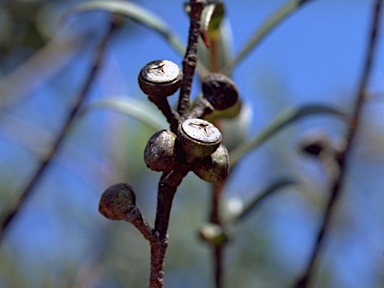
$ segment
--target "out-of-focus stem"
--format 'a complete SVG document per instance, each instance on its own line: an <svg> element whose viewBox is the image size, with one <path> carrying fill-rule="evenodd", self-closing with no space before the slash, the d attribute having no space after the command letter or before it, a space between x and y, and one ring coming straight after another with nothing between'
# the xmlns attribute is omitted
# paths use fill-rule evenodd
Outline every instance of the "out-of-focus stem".
<svg viewBox="0 0 384 288"><path fill-rule="evenodd" d="M295 285L296 288L304 288L308 287L313 276L315 264L319 256L323 249L325 239L326 239L331 223L332 216L335 210L336 204L342 193L343 186L347 174L348 162L350 159L352 150L355 140L355 136L358 130L360 124L363 107L363 104L371 73L373 61L378 41L377 42L383 0L376 0L374 8L369 40L365 60L354 107L352 118L352 123L347 134L345 150L339 155L339 160L340 174L335 180L331 188L331 192L327 203L323 217L309 261L303 274Z"/></svg>
<svg viewBox="0 0 384 288"><path fill-rule="evenodd" d="M109 29L100 44L94 56L92 67L75 103L74 103L67 116L67 117L50 150L44 158L27 184L22 192L20 197L17 201L5 214L1 219L0 236L0 244L3 239L8 229L27 200L33 193L34 189L40 180L49 165L61 147L68 132L72 126L76 117L90 90L101 67L106 48L109 41L117 27L116 23L112 21Z"/></svg>

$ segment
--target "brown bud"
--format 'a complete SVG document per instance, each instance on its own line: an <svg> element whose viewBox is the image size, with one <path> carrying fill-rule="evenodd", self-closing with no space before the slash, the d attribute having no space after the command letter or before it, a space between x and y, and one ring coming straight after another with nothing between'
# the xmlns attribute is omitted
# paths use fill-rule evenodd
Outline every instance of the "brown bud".
<svg viewBox="0 0 384 288"><path fill-rule="evenodd" d="M225 146L221 144L211 155L204 158L198 159L194 162L194 166L193 171L199 178L208 182L215 183L219 183L224 181L228 175L229 170L228 165L229 167L229 159L228 152Z"/></svg>
<svg viewBox="0 0 384 288"><path fill-rule="evenodd" d="M203 79L202 88L204 96L212 105L215 109L220 110L224 110L234 105L238 98L238 91L236 86L234 82L229 78L223 74L219 73L212 73Z"/></svg>
<svg viewBox="0 0 384 288"><path fill-rule="evenodd" d="M109 219L114 220L124 220L135 208L135 198L136 198L131 186L125 183L120 183L112 186L105 190L101 197L99 204L99 212L104 216Z"/></svg>
<svg viewBox="0 0 384 288"><path fill-rule="evenodd" d="M153 135L149 140L145 148L144 153L144 160L148 168L154 171L162 171L166 172L174 170L176 163L176 149L175 147L176 135L172 132L168 130L161 130Z"/></svg>

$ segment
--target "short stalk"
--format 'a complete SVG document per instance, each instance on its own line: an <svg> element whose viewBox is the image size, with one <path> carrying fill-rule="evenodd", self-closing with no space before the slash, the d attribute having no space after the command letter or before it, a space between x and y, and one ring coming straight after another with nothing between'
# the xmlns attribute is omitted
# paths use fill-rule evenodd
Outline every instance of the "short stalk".
<svg viewBox="0 0 384 288"><path fill-rule="evenodd" d="M172 132L176 133L179 121L179 117L178 113L171 108L167 99L168 98L159 98L152 96L148 96L148 99L155 104L162 113L163 113L167 120L170 125L171 129Z"/></svg>

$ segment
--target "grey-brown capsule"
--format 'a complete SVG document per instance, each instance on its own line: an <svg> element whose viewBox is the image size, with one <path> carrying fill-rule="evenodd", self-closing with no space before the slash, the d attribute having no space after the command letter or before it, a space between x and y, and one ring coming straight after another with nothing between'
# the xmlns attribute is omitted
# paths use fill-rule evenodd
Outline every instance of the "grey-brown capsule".
<svg viewBox="0 0 384 288"><path fill-rule="evenodd" d="M170 61L166 60L156 60L149 63L142 68L139 74L138 78L138 82L141 89L145 94L154 97L164 98L174 94L180 86L182 81L182 72L178 65Z"/></svg>
<svg viewBox="0 0 384 288"><path fill-rule="evenodd" d="M104 216L109 219L114 220L124 220L127 214L130 214L135 207L136 197L134 192L131 186L125 183L120 183L112 186L105 190L101 197L99 204L99 212Z"/></svg>
<svg viewBox="0 0 384 288"><path fill-rule="evenodd" d="M208 182L214 183L218 183L222 182L227 178L229 171L229 157L227 149L224 145L220 144L220 146L211 155L204 158L199 159L194 162L194 166L193 171L199 178Z"/></svg>
<svg viewBox="0 0 384 288"><path fill-rule="evenodd" d="M215 109L220 110L224 110L234 105L238 98L238 91L235 83L228 77L223 74L219 73L212 73L203 79L202 84L202 88L204 96L211 104Z"/></svg>
<svg viewBox="0 0 384 288"><path fill-rule="evenodd" d="M191 159L200 158L208 156L214 152L220 144L222 140L222 136L220 132L214 125L207 121L200 119L187 119L179 126L178 131L178 138L188 158Z"/></svg>
<svg viewBox="0 0 384 288"><path fill-rule="evenodd" d="M161 130L153 135L148 141L144 151L144 160L148 168L154 171L161 171L166 172L174 170L176 163L176 146L175 148L176 135L172 132L168 130Z"/></svg>

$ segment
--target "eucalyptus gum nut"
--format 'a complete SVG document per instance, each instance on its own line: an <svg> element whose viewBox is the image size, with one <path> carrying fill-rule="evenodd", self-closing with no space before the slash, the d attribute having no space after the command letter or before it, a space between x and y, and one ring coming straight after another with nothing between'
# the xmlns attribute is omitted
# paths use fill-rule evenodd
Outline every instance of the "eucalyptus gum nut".
<svg viewBox="0 0 384 288"><path fill-rule="evenodd" d="M218 183L222 182L227 178L229 171L229 157L228 152L225 146L221 144L214 153L207 157L196 160L194 164L193 172L200 178L208 182L214 183Z"/></svg>
<svg viewBox="0 0 384 288"><path fill-rule="evenodd" d="M223 74L219 73L211 73L202 80L202 88L204 96L211 104L216 110L224 110L229 108L233 106L237 102L238 96L238 91L236 85L230 78Z"/></svg>
<svg viewBox="0 0 384 288"><path fill-rule="evenodd" d="M174 170L176 163L176 149L175 147L176 135L172 132L168 130L161 130L153 135L148 141L144 151L144 160L148 168L154 171L159 171L168 172Z"/></svg>
<svg viewBox="0 0 384 288"><path fill-rule="evenodd" d="M139 74L138 78L138 82L141 89L145 94L150 96L153 98L165 98L174 94L178 90L181 85L182 79L182 72L178 65L170 61L166 60L156 60L149 63L142 68Z"/></svg>
<svg viewBox="0 0 384 288"><path fill-rule="evenodd" d="M222 140L222 136L219 130L214 125L207 121L200 119L188 119L179 125L178 130L178 138L180 142L182 147L186 154L189 161L192 161L197 158L202 158L211 155L219 146Z"/></svg>
<svg viewBox="0 0 384 288"><path fill-rule="evenodd" d="M120 183L112 186L105 190L101 197L99 204L99 212L104 216L109 219L114 220L124 220L127 214L131 213L133 209L135 209L136 196L131 186L125 183Z"/></svg>

